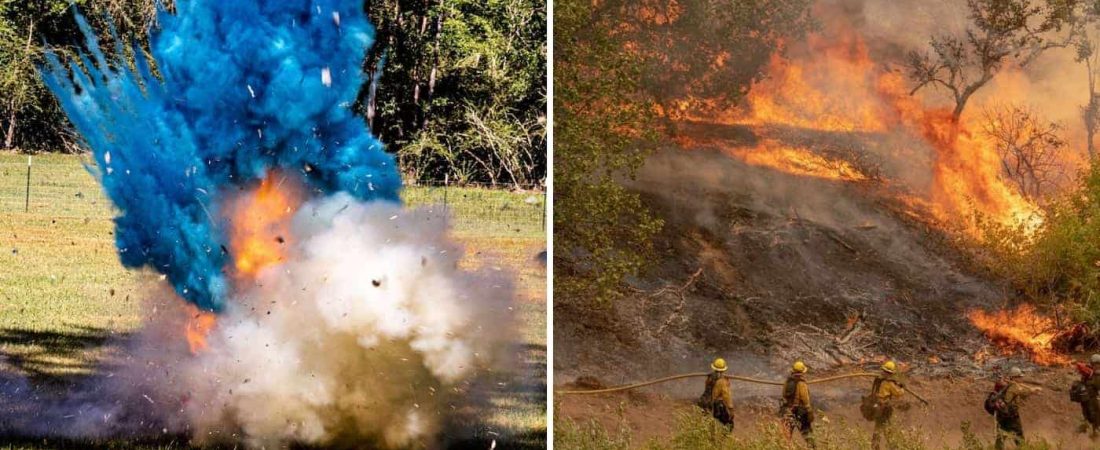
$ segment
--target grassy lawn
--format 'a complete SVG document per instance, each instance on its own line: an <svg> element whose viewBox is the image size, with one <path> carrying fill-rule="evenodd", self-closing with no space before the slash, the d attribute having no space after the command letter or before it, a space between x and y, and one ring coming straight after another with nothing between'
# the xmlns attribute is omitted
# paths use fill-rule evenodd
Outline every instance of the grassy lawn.
<svg viewBox="0 0 1100 450"><path fill-rule="evenodd" d="M44 382L91 373L106 356L119 350L109 345L111 335L127 333L141 326L141 277L152 276L122 269L115 252L111 207L96 182L77 156L55 155L36 156L32 167L30 212L25 212L26 156L0 153L0 371L23 374ZM441 205L445 202L454 218L455 236L468 247L463 265L470 268L487 267L516 273L521 338L524 349L523 373L512 375L534 385L526 393L491 398L492 410L481 412L488 426L536 438L546 430L545 396L530 394L545 386L546 306L545 269L535 258L546 247L542 194L475 188L407 187L403 194L409 205Z"/></svg>

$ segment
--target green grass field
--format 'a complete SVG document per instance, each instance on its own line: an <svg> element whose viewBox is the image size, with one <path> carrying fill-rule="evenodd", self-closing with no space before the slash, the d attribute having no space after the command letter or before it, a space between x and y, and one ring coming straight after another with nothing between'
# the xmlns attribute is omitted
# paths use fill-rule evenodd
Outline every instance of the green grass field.
<svg viewBox="0 0 1100 450"><path fill-rule="evenodd" d="M122 269L115 254L111 206L79 157L66 155L36 155L32 169L29 212L25 212L26 156L0 153L0 371L18 373L44 383L92 373L105 357L120 350L109 345L111 335L130 332L141 326L142 277L152 276ZM439 188L407 187L403 196L409 205L446 205L454 218L455 236L466 246L467 256L463 264L471 268L488 265L516 273L521 337L526 349L526 372L518 376L545 387L546 329L546 270L534 260L546 247L542 194L473 188ZM539 445L546 428L545 397L518 394L490 399L494 410L482 412L484 425L527 437L523 444Z"/></svg>

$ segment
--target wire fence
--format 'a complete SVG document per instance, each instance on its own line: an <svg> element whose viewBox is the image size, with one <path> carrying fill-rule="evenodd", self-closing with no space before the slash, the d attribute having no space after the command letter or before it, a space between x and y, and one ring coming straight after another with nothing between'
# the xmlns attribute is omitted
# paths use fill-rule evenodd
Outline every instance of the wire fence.
<svg viewBox="0 0 1100 450"><path fill-rule="evenodd" d="M79 157L68 155L48 155L36 156L32 159L22 155L0 154L0 214L25 214L58 218L111 219L118 213L105 195L95 177ZM436 184L420 184L406 186L401 195L408 206L430 206L444 209L453 219L454 228L457 233L487 237L510 237L533 238L545 236L546 222L546 191L538 186L505 188L483 185L451 185L443 182Z"/></svg>

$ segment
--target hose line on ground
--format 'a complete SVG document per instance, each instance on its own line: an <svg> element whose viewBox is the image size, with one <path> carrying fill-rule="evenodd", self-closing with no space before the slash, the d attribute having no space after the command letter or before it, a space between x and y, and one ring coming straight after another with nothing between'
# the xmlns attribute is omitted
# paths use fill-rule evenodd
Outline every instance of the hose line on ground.
<svg viewBox="0 0 1100 450"><path fill-rule="evenodd" d="M682 379L704 377L708 376L709 372L701 372L670 376L642 382L608 388L591 390L562 390L554 391L558 395L592 395L632 390L643 387ZM872 373L853 373L817 379L807 380L807 384L822 383L856 377L868 377L873 378L879 376ZM781 386L785 383L733 375L724 375L728 379L759 384ZM904 390L925 404L929 404L926 400L908 388L903 386Z"/></svg>

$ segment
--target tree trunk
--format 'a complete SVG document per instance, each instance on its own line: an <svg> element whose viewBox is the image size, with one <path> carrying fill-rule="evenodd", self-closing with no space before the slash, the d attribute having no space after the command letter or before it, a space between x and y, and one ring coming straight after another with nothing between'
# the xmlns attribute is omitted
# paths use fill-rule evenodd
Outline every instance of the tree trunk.
<svg viewBox="0 0 1100 450"><path fill-rule="evenodd" d="M436 19L435 30L433 38L433 60L428 83L427 106L421 123L421 127L426 127L427 122L431 112L431 103L434 95L434 91L437 78L440 56L440 40L442 32L442 23L444 16L442 9L442 0L439 0L440 11Z"/></svg>
<svg viewBox="0 0 1100 450"><path fill-rule="evenodd" d="M5 149L12 149L14 144L14 140L18 115L20 108L19 100L22 96L22 92L13 92L10 104L10 113L8 126L6 131L5 142ZM28 33L24 49L24 58L29 60L33 35L35 27L35 23L31 22L28 28ZM19 77L21 66L17 66L15 77Z"/></svg>
<svg viewBox="0 0 1100 450"><path fill-rule="evenodd" d="M1086 148L1090 163L1094 162L1096 158L1096 153L1094 139L1098 122L1098 113L1100 113L1100 105L1098 95L1096 91L1096 75L1093 70L1092 56L1085 58L1086 68L1088 72L1088 84L1090 96L1089 102L1084 112L1083 117L1087 138Z"/></svg>

